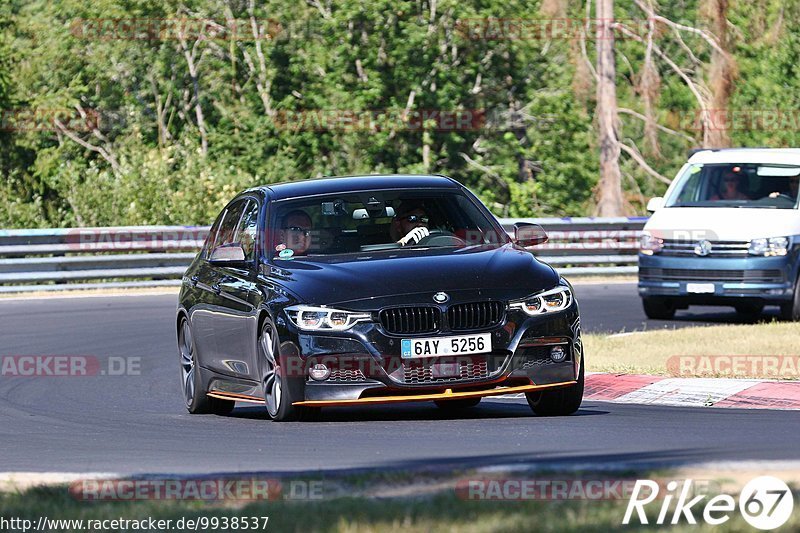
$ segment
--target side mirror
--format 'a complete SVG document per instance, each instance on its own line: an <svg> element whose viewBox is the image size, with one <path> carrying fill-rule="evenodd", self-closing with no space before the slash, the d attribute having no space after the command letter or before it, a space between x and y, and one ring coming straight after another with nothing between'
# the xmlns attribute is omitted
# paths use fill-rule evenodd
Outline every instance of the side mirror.
<svg viewBox="0 0 800 533"><path fill-rule="evenodd" d="M528 247L538 245L547 242L548 238L547 234L543 227L537 224L519 222L514 224L514 239L515 243L523 247Z"/></svg>
<svg viewBox="0 0 800 533"><path fill-rule="evenodd" d="M652 197L648 202L646 208L648 212L654 212L662 208L665 202L663 197Z"/></svg>
<svg viewBox="0 0 800 533"><path fill-rule="evenodd" d="M219 266L242 267L246 262L246 254L240 243L232 243L217 247L213 250L209 258L209 263Z"/></svg>

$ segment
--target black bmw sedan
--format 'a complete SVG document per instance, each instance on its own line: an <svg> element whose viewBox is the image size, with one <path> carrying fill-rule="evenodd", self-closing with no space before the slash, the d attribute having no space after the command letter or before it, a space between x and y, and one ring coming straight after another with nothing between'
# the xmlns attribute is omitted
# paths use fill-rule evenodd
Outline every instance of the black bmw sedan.
<svg viewBox="0 0 800 533"><path fill-rule="evenodd" d="M584 368L578 307L570 284L527 249L548 239L541 226L517 223L513 239L470 191L449 177L403 175L326 178L252 188L233 198L215 221L205 244L183 277L176 323L185 402L190 413L229 413L237 402L265 403L269 416L276 421L307 419L323 407L432 400L444 410L473 407L485 396L524 393L533 411L540 415L567 415L578 410L583 396Z"/></svg>

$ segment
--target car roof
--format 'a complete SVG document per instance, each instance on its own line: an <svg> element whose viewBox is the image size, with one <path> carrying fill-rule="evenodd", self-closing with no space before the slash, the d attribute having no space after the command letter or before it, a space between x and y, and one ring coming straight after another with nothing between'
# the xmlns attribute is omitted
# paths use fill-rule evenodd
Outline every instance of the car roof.
<svg viewBox="0 0 800 533"><path fill-rule="evenodd" d="M273 199L278 200L322 194L332 194L371 190L386 189L451 188L455 189L460 188L460 184L451 178L440 175L356 175L307 179L264 186L254 188L260 190L269 190Z"/></svg>
<svg viewBox="0 0 800 533"><path fill-rule="evenodd" d="M710 164L743 163L789 165L800 165L800 149L794 148L768 149L770 148L732 148L730 149L719 149L697 150L689 159L689 163Z"/></svg>

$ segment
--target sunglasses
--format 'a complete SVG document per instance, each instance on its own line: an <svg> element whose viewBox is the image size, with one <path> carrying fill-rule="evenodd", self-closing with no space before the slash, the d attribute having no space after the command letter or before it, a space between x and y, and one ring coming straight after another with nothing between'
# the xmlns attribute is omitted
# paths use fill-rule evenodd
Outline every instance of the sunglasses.
<svg viewBox="0 0 800 533"><path fill-rule="evenodd" d="M285 231L289 231L297 233L302 233L303 236L307 237L311 234L311 230L300 227L294 226L290 227L284 228Z"/></svg>
<svg viewBox="0 0 800 533"><path fill-rule="evenodd" d="M429 220L429 217L425 216L415 215L409 215L405 217L402 217L409 222L412 223L420 223L427 224Z"/></svg>

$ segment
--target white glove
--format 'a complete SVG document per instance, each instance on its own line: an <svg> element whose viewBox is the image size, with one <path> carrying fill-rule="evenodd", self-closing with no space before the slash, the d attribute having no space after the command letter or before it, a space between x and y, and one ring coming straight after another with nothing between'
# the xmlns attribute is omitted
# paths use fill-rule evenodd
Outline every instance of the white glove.
<svg viewBox="0 0 800 533"><path fill-rule="evenodd" d="M424 238L430 235L428 228L421 226L413 229L404 237L397 242L403 247L411 241L416 244Z"/></svg>

